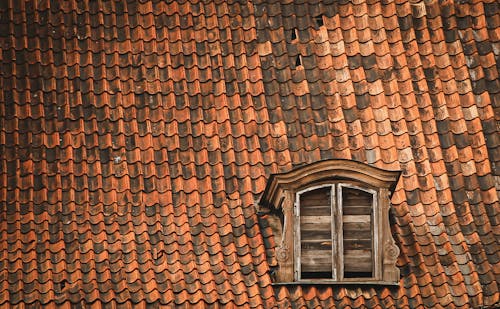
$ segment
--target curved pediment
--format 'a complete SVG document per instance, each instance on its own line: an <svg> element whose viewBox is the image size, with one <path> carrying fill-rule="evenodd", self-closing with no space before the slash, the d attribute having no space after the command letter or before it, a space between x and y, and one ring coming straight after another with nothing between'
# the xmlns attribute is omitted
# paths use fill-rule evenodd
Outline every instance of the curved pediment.
<svg viewBox="0 0 500 309"><path fill-rule="evenodd" d="M339 179L345 179L359 181L367 185L374 187L384 187L389 189L392 194L401 173L400 171L393 171L385 170L357 161L342 159L332 159L330 160L325 160L301 166L285 173L276 174L272 174L268 182L265 190L261 198L260 204L268 207L278 208L280 203L281 194L283 190L288 190L295 191L299 188L303 188L324 181Z"/></svg>

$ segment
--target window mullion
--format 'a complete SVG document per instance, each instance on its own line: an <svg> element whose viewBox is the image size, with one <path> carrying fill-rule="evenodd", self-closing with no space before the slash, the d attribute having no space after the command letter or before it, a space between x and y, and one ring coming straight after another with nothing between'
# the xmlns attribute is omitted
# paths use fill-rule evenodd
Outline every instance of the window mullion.
<svg viewBox="0 0 500 309"><path fill-rule="evenodd" d="M379 215L380 211L378 207L378 201L379 195L376 193L372 193L372 225L371 227L373 243L372 246L372 257L374 262L373 271L373 275L377 280L381 278L380 260L379 250L380 242L379 235L380 237L379 229L382 225L381 219L382 219Z"/></svg>
<svg viewBox="0 0 500 309"><path fill-rule="evenodd" d="M333 191L336 193L333 205L333 209L334 217L332 221L334 224L335 237L334 238L335 246L336 276L335 280L342 281L343 279L343 267L344 263L343 248L343 238L342 215L342 186L338 184L334 186Z"/></svg>
<svg viewBox="0 0 500 309"><path fill-rule="evenodd" d="M330 201L332 220L332 228L331 226L332 232L331 236L332 238L332 280L338 280L339 276L338 267L339 269L339 261L338 256L339 258L338 244L339 246L337 235L337 226L336 217L338 216L337 211L337 198L336 185L332 185L331 188Z"/></svg>
<svg viewBox="0 0 500 309"><path fill-rule="evenodd" d="M337 243L336 245L335 232L336 225L335 222L335 201L336 197L335 190L335 185L332 185L331 188L330 198L331 214L331 230L332 252L332 278L333 280L337 280L337 260L336 258L338 255L336 251Z"/></svg>
<svg viewBox="0 0 500 309"><path fill-rule="evenodd" d="M301 241L300 218L300 196L297 192L295 195L295 200L293 205L294 227L295 241L294 248L295 262L294 260L295 265L294 270L295 268L295 275L294 273L295 280L301 280Z"/></svg>

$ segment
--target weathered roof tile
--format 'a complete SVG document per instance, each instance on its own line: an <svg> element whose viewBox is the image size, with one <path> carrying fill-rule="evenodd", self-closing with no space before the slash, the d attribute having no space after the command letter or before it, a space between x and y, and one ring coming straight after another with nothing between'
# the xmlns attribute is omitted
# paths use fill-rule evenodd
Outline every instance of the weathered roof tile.
<svg viewBox="0 0 500 309"><path fill-rule="evenodd" d="M0 307L10 304L67 307L87 304L131 307L223 305L245 307L376 307L495 306L499 303L498 277L498 193L494 175L498 174L500 151L494 104L500 100L498 78L499 6L494 0L473 3L385 1L319 3L303 1L273 3L258 0L253 3L149 2L29 2L7 1L1 4L0 51L1 170L0 183L4 208L0 239L9 245L0 251ZM394 230L402 251L398 261L402 274L399 287L271 286L270 268L276 266L275 241L263 215L258 221L254 205L270 174L287 171L293 166L329 158L357 159L383 168L403 169L403 180L393 197Z"/></svg>

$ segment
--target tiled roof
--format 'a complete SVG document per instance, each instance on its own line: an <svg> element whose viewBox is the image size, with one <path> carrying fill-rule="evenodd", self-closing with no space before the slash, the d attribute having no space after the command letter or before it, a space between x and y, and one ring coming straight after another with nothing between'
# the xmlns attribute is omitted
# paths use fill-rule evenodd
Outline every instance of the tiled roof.
<svg viewBox="0 0 500 309"><path fill-rule="evenodd" d="M499 196L494 184L500 173L500 93L499 70L500 44L500 10L497 1L264 1L242 2L208 1L30 1L0 0L0 308L11 305L70 306L227 305L238 307L348 307L391 308L495 306L500 300ZM397 262L402 274L399 287L272 285L270 271L275 264L273 239L265 217L259 218L256 205L270 174L290 171L294 166L332 158L354 159L385 169L400 169L404 173L392 199L393 234L402 252Z"/></svg>

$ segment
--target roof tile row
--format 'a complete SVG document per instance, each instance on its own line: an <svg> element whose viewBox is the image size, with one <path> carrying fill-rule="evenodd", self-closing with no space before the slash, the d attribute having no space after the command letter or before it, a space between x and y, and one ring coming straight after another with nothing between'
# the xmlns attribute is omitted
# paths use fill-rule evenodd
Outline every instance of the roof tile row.
<svg viewBox="0 0 500 309"><path fill-rule="evenodd" d="M0 251L0 306L14 304L70 306L80 304L138 307L149 305L224 305L255 307L440 307L495 306L499 301L498 195L495 186L500 157L496 107L500 95L498 77L499 7L495 1L470 3L400 1L297 1L213 2L181 1L120 2L104 1L54 3L5 1L0 4L0 103L1 201L0 240L8 245ZM393 231L402 253L398 261L402 274L399 287L271 286L270 270L276 265L275 242L265 216L258 219L254 205L270 174L288 171L294 166L330 158L345 158L366 162L385 169L402 169L402 180L393 197Z"/></svg>

